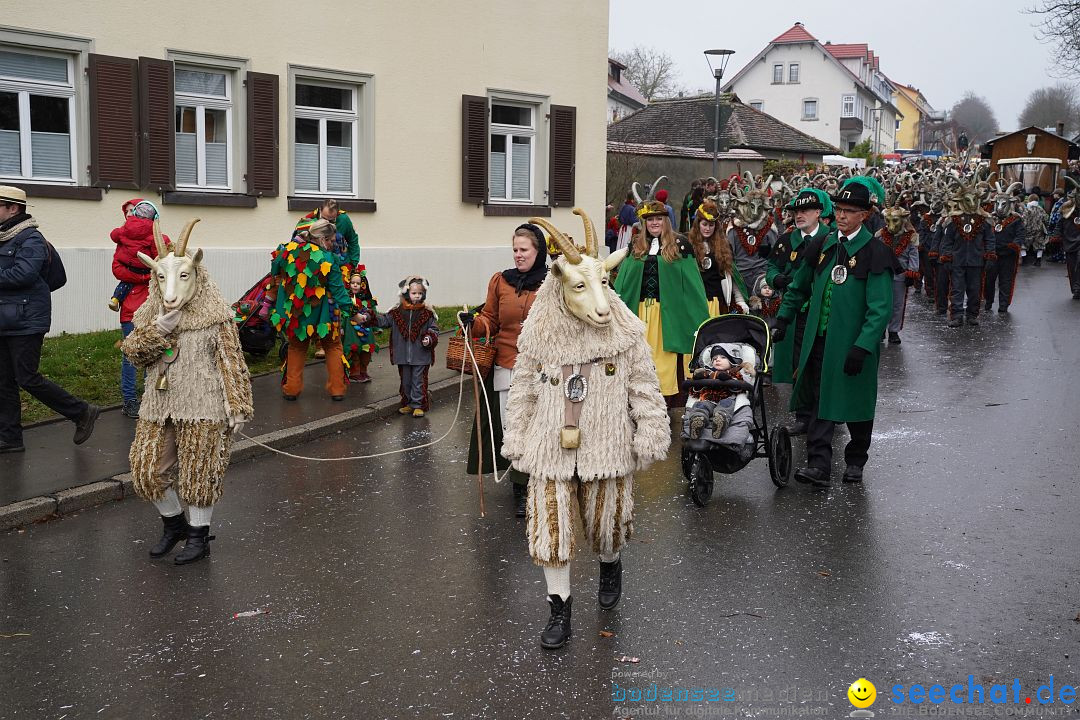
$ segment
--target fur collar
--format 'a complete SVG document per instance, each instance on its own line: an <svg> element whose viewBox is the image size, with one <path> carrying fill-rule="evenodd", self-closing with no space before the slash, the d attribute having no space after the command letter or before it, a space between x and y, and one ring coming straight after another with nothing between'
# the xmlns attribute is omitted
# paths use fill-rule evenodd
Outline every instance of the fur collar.
<svg viewBox="0 0 1080 720"><path fill-rule="evenodd" d="M30 216L23 213L26 219L18 222L6 229L0 232L0 243L5 242L13 238L26 229L39 227L38 222Z"/></svg>
<svg viewBox="0 0 1080 720"><path fill-rule="evenodd" d="M226 322L232 322L236 314L225 300L204 266L200 266L196 276L197 288L193 297L182 309L180 322L177 327L179 331L203 329ZM151 274L148 298L136 312L133 319L136 326L141 327L151 324L157 317L165 312L160 289L156 280Z"/></svg>
<svg viewBox="0 0 1080 720"><path fill-rule="evenodd" d="M625 351L644 338L645 326L610 287L606 291L612 314L612 322L608 327L601 329L588 326L568 311L564 302L562 282L550 272L537 292L532 306L524 322L517 343L519 352L542 363L550 365L576 364L616 355Z"/></svg>

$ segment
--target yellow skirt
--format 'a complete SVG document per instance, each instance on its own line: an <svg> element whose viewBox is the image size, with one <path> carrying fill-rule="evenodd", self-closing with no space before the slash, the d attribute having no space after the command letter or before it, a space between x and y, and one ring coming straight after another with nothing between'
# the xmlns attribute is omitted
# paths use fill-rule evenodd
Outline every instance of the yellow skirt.
<svg viewBox="0 0 1080 720"><path fill-rule="evenodd" d="M718 297L713 297L708 299L707 303L710 318L714 318L720 316L720 302Z"/></svg>
<svg viewBox="0 0 1080 720"><path fill-rule="evenodd" d="M655 301L643 301L639 303L637 314L646 326L645 337L651 349L652 358L656 367L662 395L667 396L680 394L678 374L678 367L681 360L683 364L683 377L690 377L689 366L689 357L663 350L663 336L660 303Z"/></svg>

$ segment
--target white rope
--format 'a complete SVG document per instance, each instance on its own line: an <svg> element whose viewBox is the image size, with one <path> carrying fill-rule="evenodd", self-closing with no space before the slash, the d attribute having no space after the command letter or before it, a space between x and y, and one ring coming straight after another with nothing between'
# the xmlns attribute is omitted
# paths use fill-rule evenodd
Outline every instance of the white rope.
<svg viewBox="0 0 1080 720"><path fill-rule="evenodd" d="M242 432L238 433L241 437L250 441L256 445L279 455L299 460L319 462L336 462L372 459L402 453L434 446L448 437L457 423L463 398L465 370L463 364L459 377L459 394L453 419L447 431L437 439L428 443L371 454L342 457L324 458L297 455L268 445ZM459 319L458 323L465 335L465 348L473 365L476 379L480 378L479 369L472 350L469 333L469 328L464 326ZM489 436L491 440L492 454L493 459L497 456L494 441L490 402L485 391L481 393L488 411ZM494 461L492 475L496 483L500 482L509 470L500 477L495 475ZM478 438L478 453L483 439Z"/></svg>

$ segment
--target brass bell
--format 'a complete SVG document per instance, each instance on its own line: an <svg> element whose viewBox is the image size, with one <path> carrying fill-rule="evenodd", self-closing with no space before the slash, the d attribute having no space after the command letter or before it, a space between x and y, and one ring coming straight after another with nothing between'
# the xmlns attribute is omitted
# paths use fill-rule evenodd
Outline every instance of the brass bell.
<svg viewBox="0 0 1080 720"><path fill-rule="evenodd" d="M159 378L157 385L157 390L162 391L166 391L168 388L168 382L167 375L163 373Z"/></svg>

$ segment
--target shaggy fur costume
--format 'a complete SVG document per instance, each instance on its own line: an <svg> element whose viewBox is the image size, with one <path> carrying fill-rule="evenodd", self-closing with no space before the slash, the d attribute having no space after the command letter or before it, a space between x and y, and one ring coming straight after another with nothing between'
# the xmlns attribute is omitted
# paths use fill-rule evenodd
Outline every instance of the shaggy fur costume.
<svg viewBox="0 0 1080 720"><path fill-rule="evenodd" d="M666 456L670 443L670 423L654 364L644 336L644 325L610 288L606 290L613 321L605 328L588 327L566 309L560 279L551 273L539 289L518 340L518 355L507 405L507 419L502 452L516 468L530 475L527 530L531 556L538 565L557 567L569 562L575 551L574 528L579 521L593 550L609 556L619 551L631 537L633 526L633 473ZM560 442L560 429L565 425L561 366L594 362L579 422L581 441L578 449L563 449Z"/></svg>
<svg viewBox="0 0 1080 720"><path fill-rule="evenodd" d="M212 505L221 497L232 441L227 419L234 417L252 418L253 412L250 378L230 307L204 268L197 270L197 288L191 300L183 307L178 327L168 339L156 328L155 319L165 311L158 283L149 283L149 298L134 315L135 330L123 341L122 350L132 364L146 369L143 398L129 458L136 494L150 501L160 500L166 488L176 479L178 495L189 504L201 507ZM174 470L163 477L158 472L168 428L174 430L178 461ZM170 339L178 350L177 357L167 370L162 358ZM161 373L167 373L168 390L156 390Z"/></svg>

